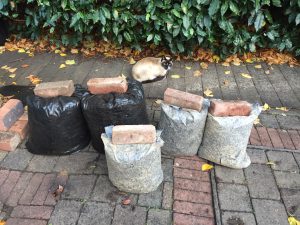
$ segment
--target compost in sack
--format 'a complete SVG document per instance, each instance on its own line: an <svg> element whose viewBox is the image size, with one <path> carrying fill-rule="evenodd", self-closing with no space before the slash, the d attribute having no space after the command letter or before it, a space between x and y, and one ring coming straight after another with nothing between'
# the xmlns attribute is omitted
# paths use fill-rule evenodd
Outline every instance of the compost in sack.
<svg viewBox="0 0 300 225"><path fill-rule="evenodd" d="M105 153L107 162L109 178L110 180L119 190L134 193L148 193L156 190L163 180L163 173L161 165L161 147L163 142L158 131L157 134L157 139L155 143L149 144L134 144L114 145L111 141L111 137L104 133L101 136L105 146Z"/></svg>
<svg viewBox="0 0 300 225"><path fill-rule="evenodd" d="M261 111L261 107L257 104L252 106L252 110L249 116L230 116L224 117L212 116L209 112L208 114L203 138L202 143L199 149L198 153L199 157L203 158L221 165L226 166L232 168L244 168L248 167L251 163L250 159L246 151L249 138L253 124L254 120L257 118Z"/></svg>
<svg viewBox="0 0 300 225"><path fill-rule="evenodd" d="M196 155L198 151L199 147L201 143L206 120L209 102L206 100L204 103L200 112L195 110L190 109L180 108L176 106L171 105L162 103L161 106L162 110L159 124L159 128L162 132L161 136L164 141L164 145L162 148L162 153L166 155L189 156Z"/></svg>
<svg viewBox="0 0 300 225"><path fill-rule="evenodd" d="M145 100L143 88L141 83L132 79L127 79L128 85L128 89L126 93L113 93L94 95L90 94L86 96L82 99L82 105L84 116L88 124L92 139L92 144L95 149L100 152L104 153L104 147L103 143L101 139L101 134L105 132L104 127L112 125L129 125L148 124L149 122L147 117Z"/></svg>
<svg viewBox="0 0 300 225"><path fill-rule="evenodd" d="M31 153L46 155L63 155L78 151L84 148L89 144L90 140L89 132L81 110L80 102L82 97L89 93L79 85L75 85L75 92L71 97L61 96L50 98L44 98L33 95L27 97L29 130L29 138L26 146Z"/></svg>

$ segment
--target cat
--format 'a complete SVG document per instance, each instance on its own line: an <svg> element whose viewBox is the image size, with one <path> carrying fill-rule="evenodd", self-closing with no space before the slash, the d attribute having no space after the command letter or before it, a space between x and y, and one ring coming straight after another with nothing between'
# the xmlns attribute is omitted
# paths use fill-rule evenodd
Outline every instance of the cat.
<svg viewBox="0 0 300 225"><path fill-rule="evenodd" d="M140 82L144 83L148 83L158 81L163 79L166 77L167 73L171 68L173 65L173 61L171 57L166 57L164 56L160 58L151 57L147 57L139 61L133 66L132 71L132 75L134 79Z"/></svg>

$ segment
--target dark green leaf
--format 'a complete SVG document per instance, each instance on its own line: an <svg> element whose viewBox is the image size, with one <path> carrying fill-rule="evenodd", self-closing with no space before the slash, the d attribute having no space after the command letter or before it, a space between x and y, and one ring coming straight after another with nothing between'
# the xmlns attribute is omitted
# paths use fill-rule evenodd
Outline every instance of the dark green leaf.
<svg viewBox="0 0 300 225"><path fill-rule="evenodd" d="M228 8L228 2L227 1L223 3L221 7L221 15L223 16L226 12Z"/></svg>
<svg viewBox="0 0 300 225"><path fill-rule="evenodd" d="M153 34L149 34L151 35L148 35L147 40L147 42L151 41L153 38Z"/></svg>
<svg viewBox="0 0 300 225"><path fill-rule="evenodd" d="M259 12L256 17L254 24L255 30L257 31L262 28L264 20L264 14L263 16L262 12Z"/></svg>
<svg viewBox="0 0 300 225"><path fill-rule="evenodd" d="M129 42L133 41L132 40L132 39L129 33L127 32L125 32L124 35L125 39Z"/></svg>
<svg viewBox="0 0 300 225"><path fill-rule="evenodd" d="M238 7L235 2L231 1L229 3L229 7L232 12L237 15L239 15L240 11Z"/></svg>
<svg viewBox="0 0 300 225"><path fill-rule="evenodd" d="M281 0L272 0L272 4L277 7L281 7Z"/></svg>
<svg viewBox="0 0 300 225"><path fill-rule="evenodd" d="M219 0L212 0L212 3L211 1L208 11L209 9L209 15L211 16L215 15L218 10L220 6L220 4Z"/></svg>
<svg viewBox="0 0 300 225"><path fill-rule="evenodd" d="M184 15L183 18L183 25L185 29L188 29L190 25L190 21L188 16L186 15Z"/></svg>
<svg viewBox="0 0 300 225"><path fill-rule="evenodd" d="M295 20L296 25L300 24L300 13L298 13Z"/></svg>

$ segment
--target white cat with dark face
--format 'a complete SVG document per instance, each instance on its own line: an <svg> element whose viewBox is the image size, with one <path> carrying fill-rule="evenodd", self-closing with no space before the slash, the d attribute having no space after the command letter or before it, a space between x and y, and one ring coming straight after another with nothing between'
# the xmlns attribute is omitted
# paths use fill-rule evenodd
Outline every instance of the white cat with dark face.
<svg viewBox="0 0 300 225"><path fill-rule="evenodd" d="M167 73L171 68L173 64L172 58L163 56L162 58L148 57L145 58L139 61L133 66L132 70L132 74L133 78L143 83L148 83L153 82L164 79L166 77Z"/></svg>

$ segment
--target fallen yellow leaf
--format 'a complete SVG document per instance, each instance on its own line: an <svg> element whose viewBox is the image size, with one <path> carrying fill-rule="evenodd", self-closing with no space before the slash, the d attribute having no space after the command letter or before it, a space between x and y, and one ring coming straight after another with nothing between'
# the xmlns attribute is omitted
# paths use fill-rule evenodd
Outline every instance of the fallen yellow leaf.
<svg viewBox="0 0 300 225"><path fill-rule="evenodd" d="M192 67L187 66L185 67L187 70L191 70Z"/></svg>
<svg viewBox="0 0 300 225"><path fill-rule="evenodd" d="M208 171L212 169L214 167L212 165L208 164L203 164L202 167L202 171Z"/></svg>
<svg viewBox="0 0 300 225"><path fill-rule="evenodd" d="M226 73L225 74L227 75L231 73L232 72L228 70L224 72Z"/></svg>
<svg viewBox="0 0 300 225"><path fill-rule="evenodd" d="M229 67L231 65L227 62L224 62L223 61L222 66Z"/></svg>
<svg viewBox="0 0 300 225"><path fill-rule="evenodd" d="M59 68L61 69L66 67L66 65L65 64L61 64Z"/></svg>
<svg viewBox="0 0 300 225"><path fill-rule="evenodd" d="M204 92L205 95L209 97L213 97L213 93L210 89L206 89Z"/></svg>
<svg viewBox="0 0 300 225"><path fill-rule="evenodd" d="M10 74L9 77L11 78L15 78L16 76L16 74Z"/></svg>
<svg viewBox="0 0 300 225"><path fill-rule="evenodd" d="M233 65L238 66L240 66L240 62L238 61L233 61Z"/></svg>
<svg viewBox="0 0 300 225"><path fill-rule="evenodd" d="M158 99L154 102L159 105L162 103L162 100Z"/></svg>
<svg viewBox="0 0 300 225"><path fill-rule="evenodd" d="M135 64L137 62L131 57L130 56L129 63L131 64Z"/></svg>
<svg viewBox="0 0 300 225"><path fill-rule="evenodd" d="M0 220L0 225L5 225L6 223L6 221L2 220Z"/></svg>
<svg viewBox="0 0 300 225"><path fill-rule="evenodd" d="M195 72L194 70L193 76L198 77L202 75L202 74L200 70L196 70Z"/></svg>
<svg viewBox="0 0 300 225"><path fill-rule="evenodd" d="M247 61L245 62L249 63L253 63L253 60L249 58L245 60Z"/></svg>
<svg viewBox="0 0 300 225"><path fill-rule="evenodd" d="M289 64L289 67L293 68L295 66L293 64Z"/></svg>
<svg viewBox="0 0 300 225"><path fill-rule="evenodd" d="M72 65L76 64L75 60L66 60L65 63L67 65Z"/></svg>
<svg viewBox="0 0 300 225"><path fill-rule="evenodd" d="M33 53L29 53L28 55L29 57L33 57L35 55Z"/></svg>
<svg viewBox="0 0 300 225"><path fill-rule="evenodd" d="M241 77L242 76L245 78L251 79L252 78L249 74L245 73L241 73Z"/></svg>
<svg viewBox="0 0 300 225"><path fill-rule="evenodd" d="M270 74L270 70L266 70L265 73L265 74L269 75L267 74Z"/></svg>
<svg viewBox="0 0 300 225"><path fill-rule="evenodd" d="M60 53L60 56L64 57L68 55L64 53Z"/></svg>
<svg viewBox="0 0 300 225"><path fill-rule="evenodd" d="M28 64L24 64L20 66L23 68L26 68L30 66Z"/></svg>
<svg viewBox="0 0 300 225"><path fill-rule="evenodd" d="M182 76L178 75L171 75L171 78L176 79L180 78Z"/></svg>
<svg viewBox="0 0 300 225"><path fill-rule="evenodd" d="M271 108L266 102L263 107L263 111L266 111L271 109Z"/></svg>
<svg viewBox="0 0 300 225"><path fill-rule="evenodd" d="M56 54L60 54L61 52L61 50L56 49L55 52Z"/></svg>
<svg viewBox="0 0 300 225"><path fill-rule="evenodd" d="M127 78L122 72L121 77L126 79Z"/></svg>
<svg viewBox="0 0 300 225"><path fill-rule="evenodd" d="M24 53L27 52L23 49L20 49L19 48L18 53Z"/></svg>
<svg viewBox="0 0 300 225"><path fill-rule="evenodd" d="M288 107L276 107L277 110L286 111L290 111L286 108Z"/></svg>
<svg viewBox="0 0 300 225"><path fill-rule="evenodd" d="M258 69L261 69L263 67L260 65L255 65L254 67Z"/></svg>
<svg viewBox="0 0 300 225"><path fill-rule="evenodd" d="M6 70L10 68L10 66L9 68L6 64L5 66L3 66L0 68Z"/></svg>
<svg viewBox="0 0 300 225"><path fill-rule="evenodd" d="M290 216L289 218L288 216L288 221L290 225L300 225L300 221L298 220L294 217Z"/></svg>
<svg viewBox="0 0 300 225"><path fill-rule="evenodd" d="M11 73L14 73L17 69L18 68L11 68L7 70Z"/></svg>
<svg viewBox="0 0 300 225"><path fill-rule="evenodd" d="M212 58L214 62L218 63L220 61L220 57L216 55L215 54Z"/></svg>
<svg viewBox="0 0 300 225"><path fill-rule="evenodd" d="M256 118L253 123L255 125L260 124L260 119L258 118Z"/></svg>
<svg viewBox="0 0 300 225"><path fill-rule="evenodd" d="M79 50L77 49L71 49L71 53L74 54L78 54L79 52Z"/></svg>
<svg viewBox="0 0 300 225"><path fill-rule="evenodd" d="M31 83L36 85L37 84L41 83L42 80L37 77L38 76L32 75L28 75L30 76L26 77L26 79L29 79Z"/></svg>
<svg viewBox="0 0 300 225"><path fill-rule="evenodd" d="M208 64L204 62L201 62L200 65L202 69L208 69Z"/></svg>

